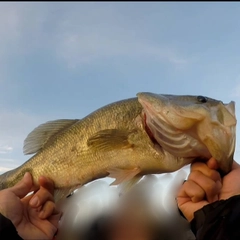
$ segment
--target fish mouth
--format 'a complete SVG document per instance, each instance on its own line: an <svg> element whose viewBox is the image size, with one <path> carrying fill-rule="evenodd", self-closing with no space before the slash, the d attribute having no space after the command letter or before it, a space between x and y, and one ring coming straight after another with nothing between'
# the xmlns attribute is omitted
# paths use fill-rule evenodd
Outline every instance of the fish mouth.
<svg viewBox="0 0 240 240"><path fill-rule="evenodd" d="M152 106L151 102L140 99L139 100L143 108L144 123L145 129L148 135L154 144L157 151L161 150L161 152L166 151L172 155L179 158L188 158L195 159L193 158L202 159L207 159L211 158L211 154L205 144L200 140L198 136L197 131L194 127L188 128L184 126L188 125L189 119L185 117L179 120L177 124L173 125L166 116L166 113L156 112Z"/></svg>
<svg viewBox="0 0 240 240"><path fill-rule="evenodd" d="M216 159L220 169L226 173L230 171L232 165L236 138L236 128L235 105L233 101L228 104L225 104L221 101L206 97L200 96L195 96L187 95L183 96L179 95L166 95L150 93L137 93L138 99L143 108L143 114L145 114L144 121L146 131L153 142L158 144L154 145L163 153L169 153L175 157L198 159L200 158L205 160L212 157Z"/></svg>

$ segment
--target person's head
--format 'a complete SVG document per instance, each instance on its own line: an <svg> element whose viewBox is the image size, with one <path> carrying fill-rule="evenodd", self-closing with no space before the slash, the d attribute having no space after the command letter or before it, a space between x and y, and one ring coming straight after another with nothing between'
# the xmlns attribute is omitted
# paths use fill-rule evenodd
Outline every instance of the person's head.
<svg viewBox="0 0 240 240"><path fill-rule="evenodd" d="M182 237L184 234L184 227L181 232L180 230L182 222L179 225L179 221L174 219L162 219L158 218L153 210L149 201L149 197L147 192L140 188L136 188L135 190L131 192L120 197L117 207L109 214L105 216L102 216L94 220L94 221L90 227L86 232L85 240L161 240L181 240L186 238ZM185 235L186 237L186 230Z"/></svg>

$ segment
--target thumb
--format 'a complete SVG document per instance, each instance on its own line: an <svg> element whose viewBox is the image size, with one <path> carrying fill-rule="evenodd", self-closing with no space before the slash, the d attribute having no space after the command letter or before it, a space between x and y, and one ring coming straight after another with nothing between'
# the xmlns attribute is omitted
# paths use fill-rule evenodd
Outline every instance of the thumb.
<svg viewBox="0 0 240 240"><path fill-rule="evenodd" d="M218 164L216 160L217 159L214 159L213 157L211 158L207 161L207 166L211 169L217 170L218 168Z"/></svg>
<svg viewBox="0 0 240 240"><path fill-rule="evenodd" d="M14 194L20 198L22 198L28 194L31 190L33 185L32 177L30 173L26 172L24 176L20 182L19 182L14 186L9 189L14 193Z"/></svg>

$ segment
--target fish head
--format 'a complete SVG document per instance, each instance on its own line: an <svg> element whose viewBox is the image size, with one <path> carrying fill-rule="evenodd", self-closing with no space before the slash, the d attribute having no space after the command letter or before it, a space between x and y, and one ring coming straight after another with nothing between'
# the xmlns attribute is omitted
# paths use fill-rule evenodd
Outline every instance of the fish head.
<svg viewBox="0 0 240 240"><path fill-rule="evenodd" d="M218 100L203 96L179 95L155 94L153 93L143 92L137 94L138 100L142 106L145 119L145 125L150 131L155 141L159 144L163 151L167 151L177 157L197 159L196 158L208 159L212 157L216 159L220 168L224 173L228 173L231 169L235 149L236 133L236 129L235 102L231 101L230 103L226 104Z"/></svg>

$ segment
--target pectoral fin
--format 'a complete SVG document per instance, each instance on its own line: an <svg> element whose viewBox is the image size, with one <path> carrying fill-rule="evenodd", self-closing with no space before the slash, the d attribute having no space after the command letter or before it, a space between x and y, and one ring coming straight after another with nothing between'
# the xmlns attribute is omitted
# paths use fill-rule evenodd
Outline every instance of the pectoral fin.
<svg viewBox="0 0 240 240"><path fill-rule="evenodd" d="M129 134L131 133L126 130L114 129L107 129L98 132L89 138L87 143L89 147L93 148L96 150L107 150L107 151L116 149L117 148L129 148L133 147L133 144L130 143L128 139Z"/></svg>

